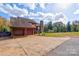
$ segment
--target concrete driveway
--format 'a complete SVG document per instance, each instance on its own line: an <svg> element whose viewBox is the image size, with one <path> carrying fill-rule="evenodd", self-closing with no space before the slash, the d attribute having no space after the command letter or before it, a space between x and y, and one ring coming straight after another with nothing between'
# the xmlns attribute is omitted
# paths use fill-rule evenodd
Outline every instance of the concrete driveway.
<svg viewBox="0 0 79 59"><path fill-rule="evenodd" d="M79 56L79 38L70 38L72 39L68 40L53 50L52 50L46 55L51 56Z"/></svg>
<svg viewBox="0 0 79 59"><path fill-rule="evenodd" d="M23 55L31 56L35 56L33 55L38 56L39 56L47 54L50 50L54 49L61 44L66 41L70 39L71 38L58 38L46 37L40 36L36 36L32 35L34 36L30 36L19 38L14 38L5 40L7 39L3 40L1 40L0 43L0 55L5 56L9 56L7 55L12 56L25 56Z"/></svg>

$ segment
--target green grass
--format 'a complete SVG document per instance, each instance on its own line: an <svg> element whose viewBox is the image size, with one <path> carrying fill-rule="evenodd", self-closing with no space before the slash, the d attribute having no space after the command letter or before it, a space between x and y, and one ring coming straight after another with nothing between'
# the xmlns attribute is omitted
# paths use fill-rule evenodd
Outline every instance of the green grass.
<svg viewBox="0 0 79 59"><path fill-rule="evenodd" d="M79 32L63 32L59 33L44 33L43 32L44 36L51 37L68 37L66 36L71 37L79 37Z"/></svg>

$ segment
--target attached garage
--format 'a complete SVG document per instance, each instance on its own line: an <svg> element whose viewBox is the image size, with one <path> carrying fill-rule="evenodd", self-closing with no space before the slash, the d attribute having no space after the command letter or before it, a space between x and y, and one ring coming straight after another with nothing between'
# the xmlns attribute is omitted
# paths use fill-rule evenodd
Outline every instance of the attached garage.
<svg viewBox="0 0 79 59"><path fill-rule="evenodd" d="M20 36L33 35L35 33L36 27L34 23L30 22L31 23L27 22L27 19L26 21L22 19L19 19L17 22L15 19L11 21L11 27L10 25L11 29L11 34L12 38L14 36ZM15 21L14 22L14 20L15 20Z"/></svg>

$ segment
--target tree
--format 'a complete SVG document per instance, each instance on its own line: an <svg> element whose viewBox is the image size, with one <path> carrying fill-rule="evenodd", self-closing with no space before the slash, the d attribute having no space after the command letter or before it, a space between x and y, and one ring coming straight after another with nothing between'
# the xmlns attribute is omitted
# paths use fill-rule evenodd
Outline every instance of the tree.
<svg viewBox="0 0 79 59"><path fill-rule="evenodd" d="M44 32L48 32L48 27L46 23L44 26Z"/></svg>
<svg viewBox="0 0 79 59"><path fill-rule="evenodd" d="M10 27L7 25L9 24L8 20L4 19L5 18L0 17L0 30L1 32L5 32L10 31ZM8 23L7 24L7 22L8 22Z"/></svg>
<svg viewBox="0 0 79 59"><path fill-rule="evenodd" d="M67 24L67 32L71 32L71 26L69 21Z"/></svg>
<svg viewBox="0 0 79 59"><path fill-rule="evenodd" d="M48 22L48 30L52 30L52 22L50 22L52 21Z"/></svg>
<svg viewBox="0 0 79 59"><path fill-rule="evenodd" d="M57 23L53 23L53 28L54 32L65 32L66 31L65 28L66 30L65 24L64 24L61 22L55 22Z"/></svg>
<svg viewBox="0 0 79 59"><path fill-rule="evenodd" d="M2 32L9 32L10 31L10 27L5 25L3 26L2 27Z"/></svg>
<svg viewBox="0 0 79 59"><path fill-rule="evenodd" d="M72 31L78 32L79 30L79 21L73 21L72 26Z"/></svg>
<svg viewBox="0 0 79 59"><path fill-rule="evenodd" d="M53 32L57 32L57 27L53 27Z"/></svg>

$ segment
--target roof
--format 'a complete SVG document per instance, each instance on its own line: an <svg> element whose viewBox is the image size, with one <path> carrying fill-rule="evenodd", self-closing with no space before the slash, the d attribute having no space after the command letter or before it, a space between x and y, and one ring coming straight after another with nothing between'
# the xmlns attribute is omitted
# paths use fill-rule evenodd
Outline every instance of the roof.
<svg viewBox="0 0 79 59"><path fill-rule="evenodd" d="M79 21L75 20L77 21L73 21L74 26L75 25L79 25Z"/></svg>
<svg viewBox="0 0 79 59"><path fill-rule="evenodd" d="M12 17L10 19L10 23L11 25L9 26L14 27L18 27L31 28L36 28L36 26L31 23L36 23L36 22L30 19L23 18L19 17L18 18Z"/></svg>
<svg viewBox="0 0 79 59"><path fill-rule="evenodd" d="M10 19L22 20L26 20L24 21L31 23L35 23L36 25L36 21L35 21L32 19L25 18L21 17L11 17Z"/></svg>

